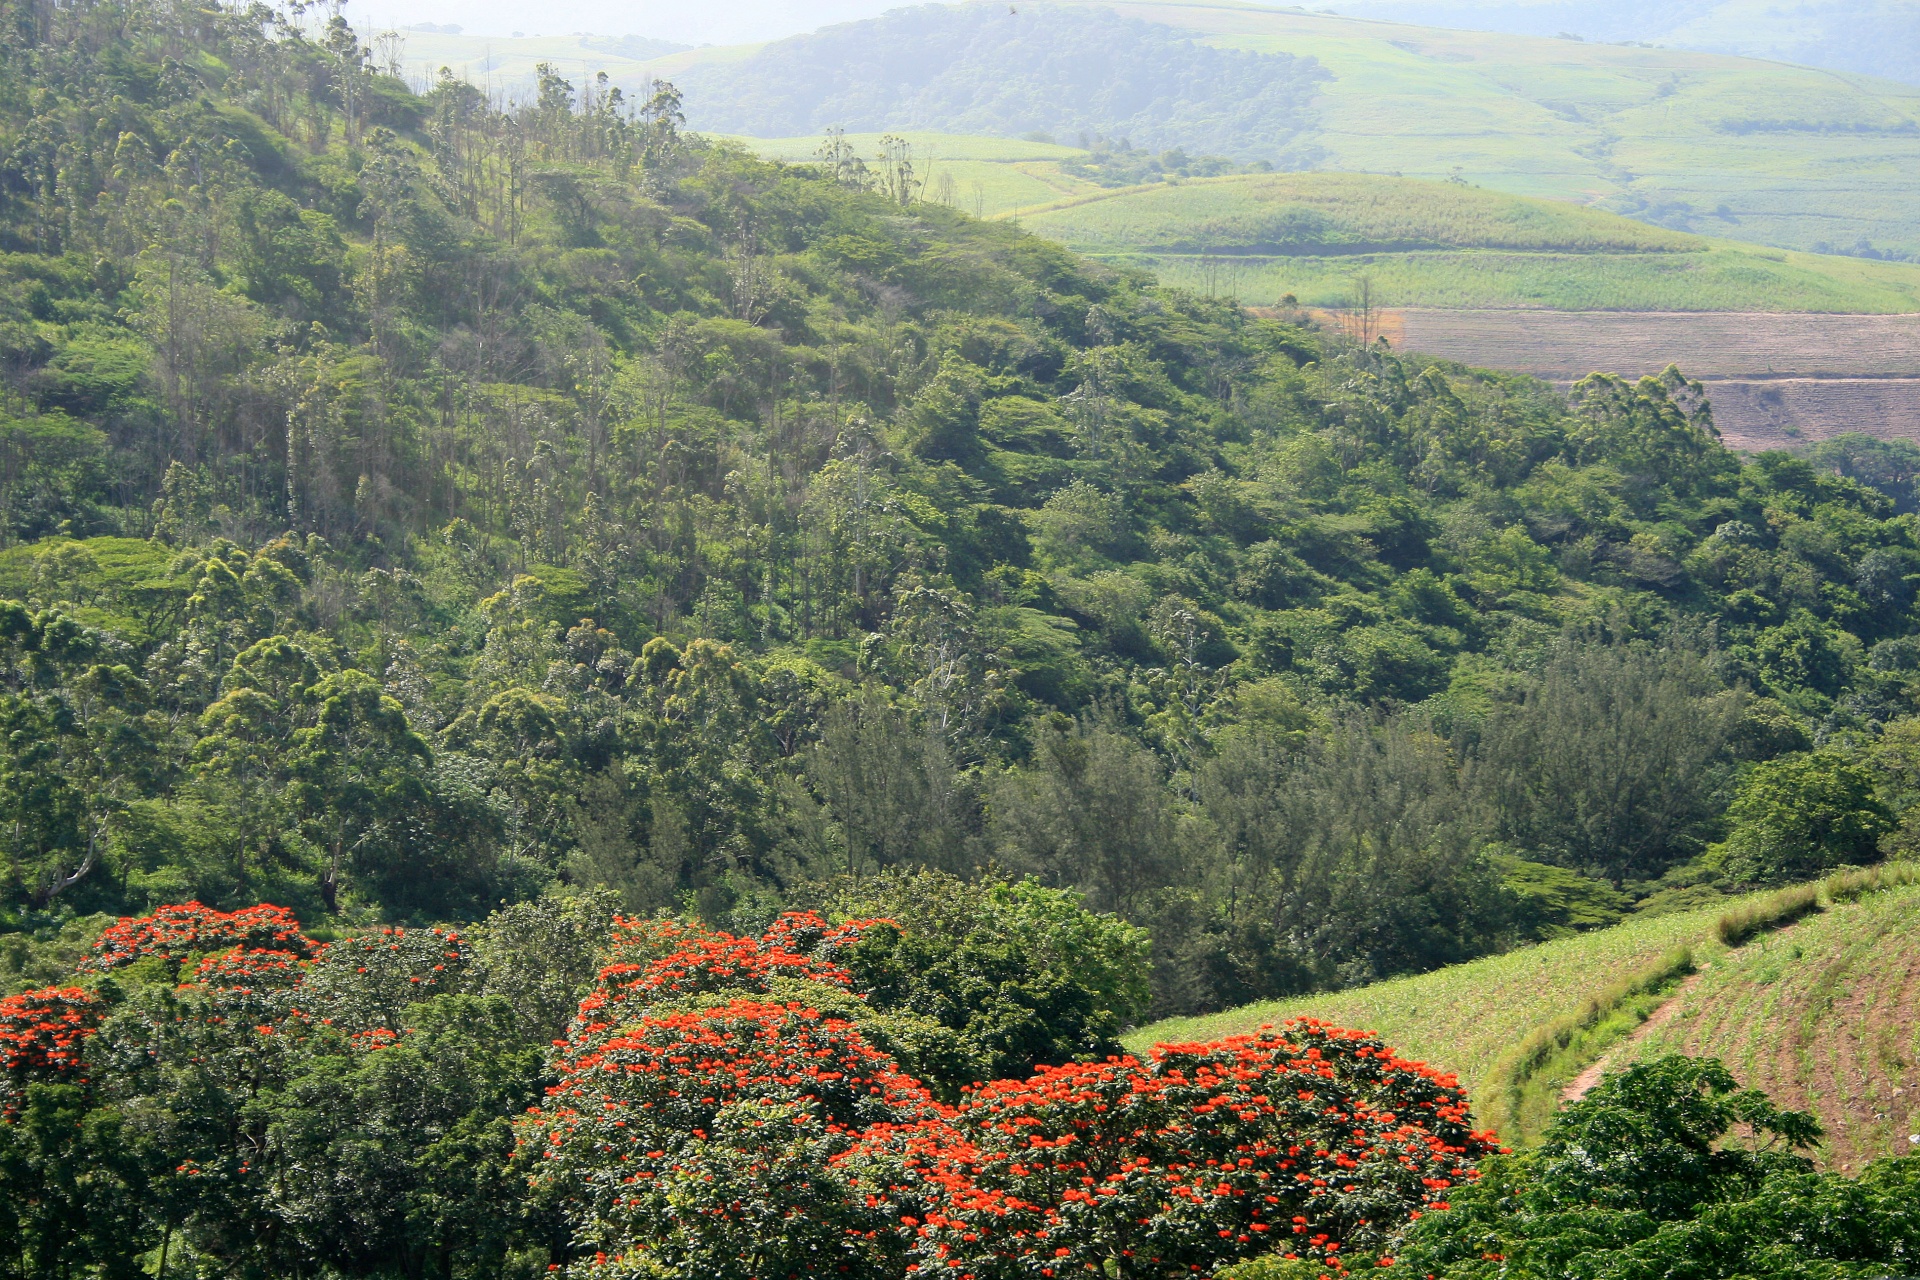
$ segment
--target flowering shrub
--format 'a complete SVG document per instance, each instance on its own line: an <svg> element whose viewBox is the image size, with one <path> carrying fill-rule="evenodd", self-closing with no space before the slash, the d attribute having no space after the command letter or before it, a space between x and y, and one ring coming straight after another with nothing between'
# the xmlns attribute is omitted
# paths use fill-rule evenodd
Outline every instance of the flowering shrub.
<svg viewBox="0 0 1920 1280"><path fill-rule="evenodd" d="M717 1278L809 1274L900 1275L905 1244L878 1199L855 1198L832 1164L867 1128L911 1124L938 1114L926 1090L867 1042L851 1024L798 1006L736 1000L714 1009L644 1018L610 1036L564 1049L552 1063L561 1077L544 1106L521 1122L519 1138L537 1185L560 1194L574 1226L576 1244L646 1274L696 1274Z"/></svg>
<svg viewBox="0 0 1920 1280"><path fill-rule="evenodd" d="M845 990L852 986L852 977L844 968L813 952L836 953L853 943L872 921L832 927L811 913L788 913L759 938L744 938L663 920L616 919L609 959L569 1028L567 1044L574 1053L617 1025L619 1020L656 1003L716 994L769 995L778 979L815 982Z"/></svg>
<svg viewBox="0 0 1920 1280"><path fill-rule="evenodd" d="M13 1120L26 1086L32 1082L68 1079L84 1084L82 1047L98 1026L99 1008L91 994L77 987L47 987L0 999L0 1120Z"/></svg>
<svg viewBox="0 0 1920 1280"><path fill-rule="evenodd" d="M810 956L832 963L840 963L847 952L875 927L896 927L893 921L884 919L856 919L832 926L814 911L784 913L762 935L762 945L771 949Z"/></svg>
<svg viewBox="0 0 1920 1280"><path fill-rule="evenodd" d="M1146 1064L1127 1057L1044 1070L1028 1080L991 1082L972 1091L946 1126L967 1145L943 1144L932 1134L878 1136L899 1149L902 1164L925 1209L913 1225L920 1275L1049 1276L1117 1268L1121 1275L1188 1272L1271 1251L1336 1264L1343 1250L1379 1250L1421 1210L1445 1203L1446 1189L1473 1177L1472 1157L1491 1150L1491 1135L1470 1130L1464 1095L1452 1078L1398 1059L1375 1037L1301 1019L1257 1034L1205 1044L1159 1046Z"/></svg>
<svg viewBox="0 0 1920 1280"><path fill-rule="evenodd" d="M224 913L194 902L164 906L147 916L123 918L102 933L76 968L84 972L104 972L152 955L175 960L234 944L244 949L281 951L298 958L311 958L321 947L301 933L299 922L286 908L263 904Z"/></svg>
<svg viewBox="0 0 1920 1280"><path fill-rule="evenodd" d="M197 965L189 982L223 988L280 989L298 985L305 976L304 966L295 955L287 951L256 949L237 946L230 951L204 957Z"/></svg>
<svg viewBox="0 0 1920 1280"><path fill-rule="evenodd" d="M571 1274L702 1275L724 1280L821 1274L986 1280L1074 1275L1174 1276L1265 1253L1299 1258L1340 1273L1344 1256L1385 1250L1407 1224L1475 1175L1473 1159L1493 1149L1491 1135L1471 1130L1465 1095L1452 1078L1399 1058L1375 1037L1305 1019L1214 1043L1158 1046L1146 1061L1118 1056L975 1086L948 1109L846 1020L797 1004L739 997L788 977L810 977L838 1002L857 1001L840 966L819 957L835 934L815 917L787 916L759 940L649 925L643 945L677 947L646 962L610 964L550 1062L561 1081L520 1127L520 1157L574 1221L576 1246L594 1251ZM701 1010L697 996L721 991L729 1002Z"/></svg>

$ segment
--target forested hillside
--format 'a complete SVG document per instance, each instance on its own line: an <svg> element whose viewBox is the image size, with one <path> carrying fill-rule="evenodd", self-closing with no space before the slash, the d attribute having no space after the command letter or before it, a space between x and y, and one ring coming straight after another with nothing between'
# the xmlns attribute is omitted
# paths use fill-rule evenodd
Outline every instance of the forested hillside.
<svg viewBox="0 0 1920 1280"><path fill-rule="evenodd" d="M1013 137L1035 131L1060 133L1062 142L1125 139L1154 151L1178 148L1248 160L1300 163L1311 155L1289 145L1312 123L1311 99L1329 75L1314 58L1216 48L1172 27L1118 16L1110 10L1041 5L1025 7L921 5L775 42L744 58L692 63L680 77L690 119L698 128L773 137L838 127L856 131L922 129Z"/></svg>
<svg viewBox="0 0 1920 1280"><path fill-rule="evenodd" d="M1828 464L1723 450L1697 383L1591 377L1567 397L1531 380L1440 365L1173 291L919 197L909 151L787 168L687 134L670 86L641 103L548 73L537 100L503 111L451 78L419 97L378 70L343 21L302 32L263 13L141 3L8 7L0 101L5 403L0 499L6 734L0 772L9 984L54 977L106 914L176 902L285 904L307 922L475 920L502 902L606 886L630 913L682 910L743 932L886 867L1035 876L1152 932L1155 1010L1179 1013L1426 968L1655 906L1869 860L1911 843L1916 541L1912 460L1868 443Z"/></svg>

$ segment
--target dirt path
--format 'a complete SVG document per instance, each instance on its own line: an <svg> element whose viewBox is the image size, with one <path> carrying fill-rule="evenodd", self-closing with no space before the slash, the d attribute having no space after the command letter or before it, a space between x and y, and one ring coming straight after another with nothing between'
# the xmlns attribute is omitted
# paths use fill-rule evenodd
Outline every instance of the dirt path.
<svg viewBox="0 0 1920 1280"><path fill-rule="evenodd" d="M1687 977L1668 999L1656 1008L1647 1020L1580 1074L1563 1089L1561 1096L1563 1102L1576 1101L1597 1086L1616 1057L1653 1033L1678 1013L1684 1001L1699 984L1703 976L1704 969Z"/></svg>

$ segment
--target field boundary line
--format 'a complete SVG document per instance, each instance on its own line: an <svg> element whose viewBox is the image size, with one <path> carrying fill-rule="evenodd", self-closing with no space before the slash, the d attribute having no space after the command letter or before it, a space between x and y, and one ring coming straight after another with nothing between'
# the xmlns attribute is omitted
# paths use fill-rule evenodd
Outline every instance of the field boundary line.
<svg viewBox="0 0 1920 1280"><path fill-rule="evenodd" d="M1648 1037L1675 1017L1683 1007L1684 1002L1701 983L1704 975L1704 969L1688 976L1672 994L1652 1011L1644 1021L1626 1037L1609 1048L1561 1090L1560 1099L1563 1103L1577 1101L1598 1085L1612 1064L1620 1055Z"/></svg>

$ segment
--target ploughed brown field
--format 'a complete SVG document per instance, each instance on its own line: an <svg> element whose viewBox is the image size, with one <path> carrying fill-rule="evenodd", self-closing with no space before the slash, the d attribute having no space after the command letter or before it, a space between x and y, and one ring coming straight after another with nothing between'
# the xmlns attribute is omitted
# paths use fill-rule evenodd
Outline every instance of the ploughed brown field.
<svg viewBox="0 0 1920 1280"><path fill-rule="evenodd" d="M1476 365L1521 370L1563 384L1597 370L1632 376L1657 372L1670 363L1708 383L1717 423L1730 446L1747 450L1787 447L1858 430L1878 437L1920 439L1920 315L1570 312L1515 310L1459 311L1409 309L1383 313L1374 325L1394 346Z"/></svg>

